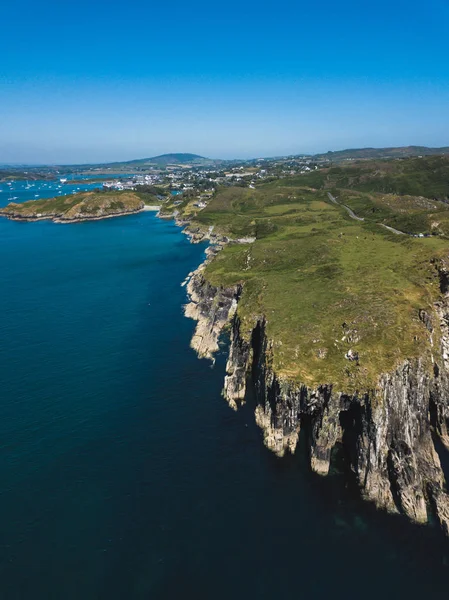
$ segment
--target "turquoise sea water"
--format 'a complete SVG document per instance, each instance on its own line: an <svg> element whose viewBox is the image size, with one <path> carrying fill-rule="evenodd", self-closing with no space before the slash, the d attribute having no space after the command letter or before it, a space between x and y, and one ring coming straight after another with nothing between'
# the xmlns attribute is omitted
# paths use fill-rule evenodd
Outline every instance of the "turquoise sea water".
<svg viewBox="0 0 449 600"><path fill-rule="evenodd" d="M302 446L294 457L279 460L264 448L254 420L251 393L243 410L235 414L220 396L226 355L225 344L213 369L208 361L198 360L188 344L195 325L181 314L186 292L179 284L202 259L205 247L190 244L173 223L159 220L152 212L89 223L58 225L49 222L19 223L0 219L2 282L0 294L0 600L77 600L210 599L420 598L448 594L449 545L431 528L415 528L401 519L382 515L361 501L338 473L324 480L309 473Z"/></svg>

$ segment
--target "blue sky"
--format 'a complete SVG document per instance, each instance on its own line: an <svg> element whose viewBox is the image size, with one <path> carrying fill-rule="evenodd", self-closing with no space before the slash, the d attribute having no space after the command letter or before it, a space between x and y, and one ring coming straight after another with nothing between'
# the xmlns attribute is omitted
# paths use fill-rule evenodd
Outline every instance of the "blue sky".
<svg viewBox="0 0 449 600"><path fill-rule="evenodd" d="M60 163L123 160L170 152L192 152L213 157L247 157L322 151L352 147L419 144L436 146L449 145L449 3L445 0L413 1L337 2L230 2L219 4L201 1L158 3L131 0L127 3L95 1L71 3L49 0L28 0L3 5L0 44L0 162Z"/></svg>

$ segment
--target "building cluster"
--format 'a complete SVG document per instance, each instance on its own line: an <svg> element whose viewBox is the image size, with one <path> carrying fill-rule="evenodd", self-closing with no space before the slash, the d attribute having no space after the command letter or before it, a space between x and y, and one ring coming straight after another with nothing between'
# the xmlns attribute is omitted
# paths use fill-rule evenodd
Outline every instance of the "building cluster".
<svg viewBox="0 0 449 600"><path fill-rule="evenodd" d="M136 186L149 185L154 185L160 183L159 179L157 175L149 174L143 175L134 175L128 178L121 178L103 182L103 188L108 189L127 190L125 189L133 190Z"/></svg>
<svg viewBox="0 0 449 600"><path fill-rule="evenodd" d="M203 208L207 202L207 194L212 194L216 186L230 186L237 185L254 189L258 181L266 179L270 180L309 172L318 168L318 164L309 157L295 157L291 156L272 159L257 159L249 161L230 161L226 163L219 163L215 166L199 166L186 168L185 166L169 165L164 168L148 168L148 172L123 176L103 183L104 189L132 190L144 185L152 185L162 187L172 191L187 192L198 195L198 208Z"/></svg>

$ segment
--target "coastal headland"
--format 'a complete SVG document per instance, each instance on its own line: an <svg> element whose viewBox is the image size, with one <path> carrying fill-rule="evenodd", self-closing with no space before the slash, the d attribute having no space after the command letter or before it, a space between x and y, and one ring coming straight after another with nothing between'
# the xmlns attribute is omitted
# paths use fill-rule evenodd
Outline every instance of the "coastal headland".
<svg viewBox="0 0 449 600"><path fill-rule="evenodd" d="M343 452L347 469L358 482L362 496L384 510L405 515L414 522L426 523L433 518L449 535L449 502L439 446L449 449L449 228L448 185L442 181L448 166L447 158L412 159L382 165L384 176L379 176L379 165L365 163L252 185L221 188L203 204L188 198L163 205L160 216L176 218L193 242L210 241L206 260L186 281L190 301L185 314L198 322L191 344L200 357L212 359L222 332L228 329L231 342L223 393L234 410L245 402L247 387L252 386L256 396L255 419L263 431L265 445L279 456L296 451L300 435L306 438L311 470L327 476L337 449ZM423 196L421 172L425 172L428 196ZM408 171L409 181L401 176Z"/></svg>
<svg viewBox="0 0 449 600"><path fill-rule="evenodd" d="M132 191L121 192L117 191L111 192L99 192L94 191L74 194L39 200L33 200L21 203L10 202L5 208L0 209L0 216L19 221L35 221L49 219L57 223L70 223L102 219L134 214L145 210L144 200Z"/></svg>

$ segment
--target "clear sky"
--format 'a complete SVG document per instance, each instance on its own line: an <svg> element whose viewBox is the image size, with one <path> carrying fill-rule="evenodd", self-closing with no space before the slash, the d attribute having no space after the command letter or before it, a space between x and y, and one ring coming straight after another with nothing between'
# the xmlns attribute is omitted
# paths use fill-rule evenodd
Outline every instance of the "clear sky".
<svg viewBox="0 0 449 600"><path fill-rule="evenodd" d="M202 0L157 2L151 0L109 1L18 0L2 4L0 46L0 162L63 163L125 160L169 152L192 152L216 158L267 156L368 146L421 145L449 145L449 0L378 0L374 2L321 0L270 2L257 1L215 3Z"/></svg>

